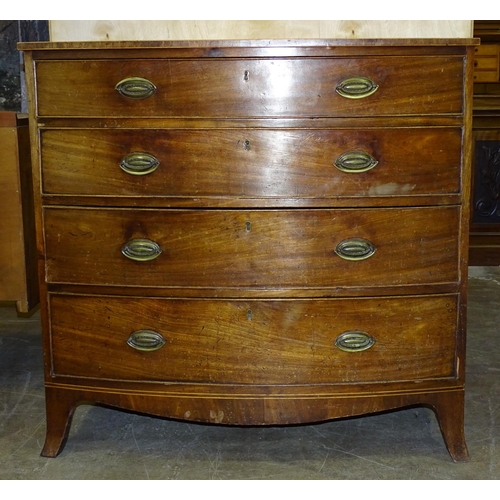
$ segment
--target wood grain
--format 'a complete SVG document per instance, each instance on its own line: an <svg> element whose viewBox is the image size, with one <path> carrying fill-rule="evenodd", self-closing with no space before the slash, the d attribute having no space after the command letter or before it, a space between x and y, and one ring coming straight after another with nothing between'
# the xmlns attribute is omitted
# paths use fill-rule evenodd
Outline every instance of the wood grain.
<svg viewBox="0 0 500 500"><path fill-rule="evenodd" d="M269 130L242 129L238 130L112 129L44 130L41 137L43 180L43 193L48 194L127 196L185 197L318 198L404 196L459 193L460 187L460 151L462 132L459 128L418 128L397 129ZM156 157L161 164L156 171L147 175L132 175L123 171L119 166L124 157L132 152L146 152ZM379 164L371 171L353 174L341 171L333 165L343 153L362 151L372 156Z"/></svg>
<svg viewBox="0 0 500 500"><path fill-rule="evenodd" d="M51 307L54 375L141 381L243 384L321 384L401 381L454 376L454 361L457 296L441 296L370 299L272 301L174 300L137 298L52 296ZM157 351L147 352L138 351L126 344L130 334L141 329L153 330L164 337L166 344ZM367 350L358 352L343 352L334 343L343 332L360 330L374 338L375 344Z"/></svg>
<svg viewBox="0 0 500 500"><path fill-rule="evenodd" d="M359 58L351 57L348 61L342 58L309 59L243 60L221 58L193 60L71 61L40 61L37 65L37 83L38 115L44 117L128 117L215 117L219 118L258 117L349 116L443 114L462 113L463 57L413 57ZM340 96L334 89L345 79L360 76L370 78L379 88L373 95L362 99L350 99ZM148 98L136 100L121 96L115 89L116 84L129 77L138 77L150 80L157 88L156 93Z"/></svg>
<svg viewBox="0 0 500 500"><path fill-rule="evenodd" d="M103 285L178 287L238 287L275 288L379 286L449 282L457 281L458 250L456 245L459 211L458 207L392 209L243 211L233 210L159 210L81 209L65 208L45 208L46 254L46 280L51 283L73 283ZM365 260L353 262L346 261L335 254L336 245L351 238L362 238L373 243L377 250L373 256ZM133 239L148 239L158 244L163 251L155 260L148 262L133 262L122 255L122 247Z"/></svg>
<svg viewBox="0 0 500 500"><path fill-rule="evenodd" d="M192 20L148 21L106 20L78 21L50 20L50 41L73 41L142 40L246 39L273 38L415 38L470 38L473 32L472 21L466 20L440 21L424 20L385 20L364 20L304 20L288 21L270 20L242 21L220 20Z"/></svg>

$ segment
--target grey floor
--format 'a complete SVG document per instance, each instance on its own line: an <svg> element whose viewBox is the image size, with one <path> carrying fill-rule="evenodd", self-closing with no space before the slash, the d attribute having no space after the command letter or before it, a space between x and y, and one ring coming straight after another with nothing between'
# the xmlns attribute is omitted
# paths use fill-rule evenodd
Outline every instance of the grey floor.
<svg viewBox="0 0 500 500"><path fill-rule="evenodd" d="M453 463L449 457L432 411L424 408L397 411L381 415L332 421L321 424L289 427L239 428L188 424L98 407L82 406L76 412L68 441L62 453L55 459L42 458L39 454L44 441L45 421L39 312L26 319L18 317L13 307L0 306L0 479L181 479L185 480L302 479L500 479L500 268L474 268L470 269L469 292L469 319L466 412L466 434L471 460L466 463Z"/></svg>

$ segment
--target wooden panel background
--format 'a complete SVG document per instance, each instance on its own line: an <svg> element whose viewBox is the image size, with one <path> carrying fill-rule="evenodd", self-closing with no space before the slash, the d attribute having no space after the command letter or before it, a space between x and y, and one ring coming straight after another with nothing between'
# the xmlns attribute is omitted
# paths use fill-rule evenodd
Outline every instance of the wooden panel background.
<svg viewBox="0 0 500 500"><path fill-rule="evenodd" d="M50 25L50 41L95 41L118 40L137 40L232 39L341 38L357 39L362 38L471 38L473 33L473 21L465 20L452 20L399 21L395 20L377 21L346 20L290 21L273 20L217 21L212 20L202 21L191 20L187 21L176 20L164 21L100 20L82 21L51 20Z"/></svg>
<svg viewBox="0 0 500 500"><path fill-rule="evenodd" d="M12 112L0 112L0 150L2 154L2 164L0 170L0 235L0 301L16 302L18 313L29 313L38 303L39 299L33 204L33 196L31 178L31 160L27 118Z"/></svg>

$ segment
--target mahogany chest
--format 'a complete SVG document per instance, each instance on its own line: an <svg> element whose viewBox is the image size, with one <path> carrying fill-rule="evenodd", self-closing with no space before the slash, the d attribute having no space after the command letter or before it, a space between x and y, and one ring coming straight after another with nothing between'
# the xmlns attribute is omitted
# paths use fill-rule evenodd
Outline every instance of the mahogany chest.
<svg viewBox="0 0 500 500"><path fill-rule="evenodd" d="M231 425L298 424L422 405L434 408L452 459L468 458L463 429L471 93L473 40L250 40L244 41L53 43L23 43L29 89L46 379L47 435L43 456L58 455L77 404L100 404L177 419Z"/></svg>

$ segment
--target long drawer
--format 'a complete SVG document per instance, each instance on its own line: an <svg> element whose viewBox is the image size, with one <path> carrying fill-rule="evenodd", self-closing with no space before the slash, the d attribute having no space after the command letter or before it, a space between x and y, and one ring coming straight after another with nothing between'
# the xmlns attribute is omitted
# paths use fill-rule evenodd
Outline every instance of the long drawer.
<svg viewBox="0 0 500 500"><path fill-rule="evenodd" d="M459 206L444 207L385 209L292 210L210 210L104 209L49 207L44 209L46 256L46 278L49 283L63 283L132 286L189 287L259 287L282 288L291 287L374 286L458 282L458 250Z"/></svg>
<svg viewBox="0 0 500 500"><path fill-rule="evenodd" d="M52 372L59 375L144 381L257 384L300 384L402 381L454 376L454 364L457 297L453 295L438 296L372 299L285 300L277 301L176 300L162 299L73 296L55 295L50 298L51 324Z"/></svg>
<svg viewBox="0 0 500 500"><path fill-rule="evenodd" d="M118 117L133 116L156 117L214 117L223 118L248 117L339 116L408 115L461 113L463 109L462 95L464 72L463 57L404 57L354 58L264 59L126 60L38 61L37 66L37 115L44 117Z"/></svg>
<svg viewBox="0 0 500 500"><path fill-rule="evenodd" d="M398 129L279 130L212 130L126 129L45 130L41 135L41 151L44 194L162 196L316 197L443 194L458 193L460 189L461 150L462 132L460 128L406 128Z"/></svg>

